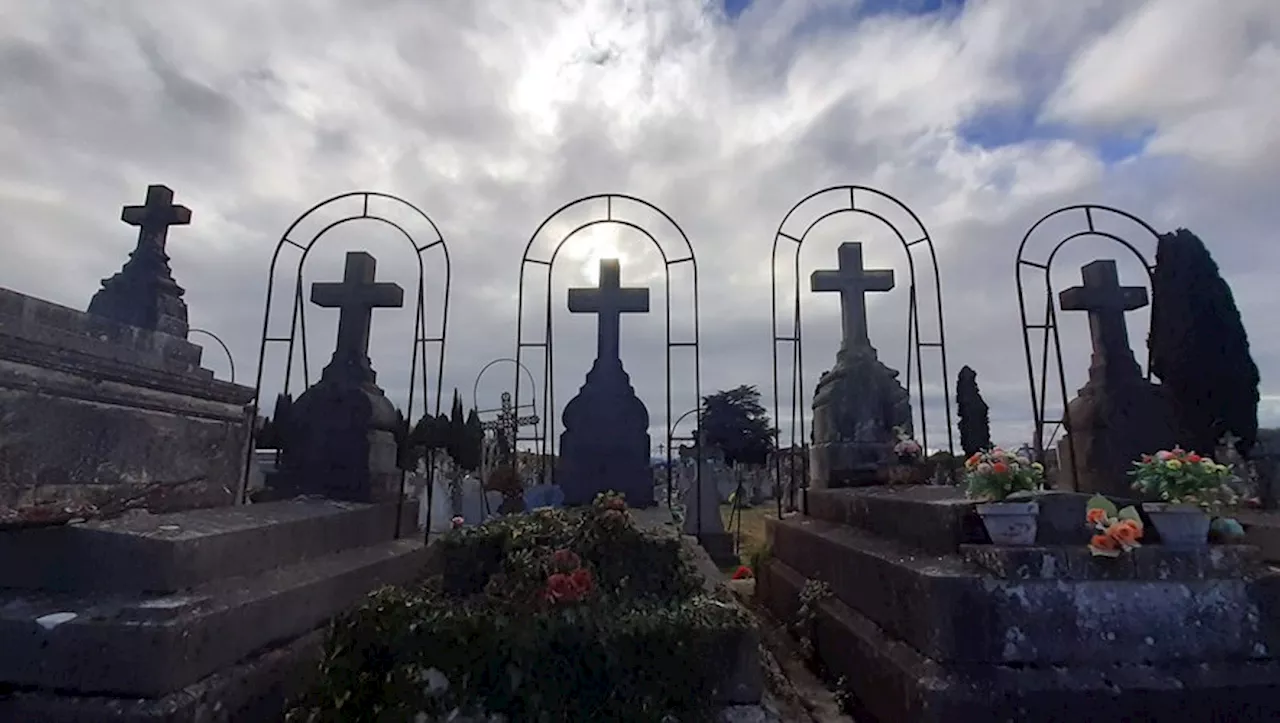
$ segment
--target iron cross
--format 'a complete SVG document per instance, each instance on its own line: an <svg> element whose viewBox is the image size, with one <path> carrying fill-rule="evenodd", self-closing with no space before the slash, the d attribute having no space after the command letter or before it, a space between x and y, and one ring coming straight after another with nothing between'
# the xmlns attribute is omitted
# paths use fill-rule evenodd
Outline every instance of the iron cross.
<svg viewBox="0 0 1280 723"><path fill-rule="evenodd" d="M601 259L600 264L598 288L569 288L568 293L568 309L574 313L594 313L598 315L598 337L597 360L620 360L619 349L620 317L622 313L645 313L649 311L649 289L642 287L623 288L620 284L620 262L616 259Z"/></svg>
<svg viewBox="0 0 1280 723"><path fill-rule="evenodd" d="M520 427L539 424L540 419L537 415L517 416L513 403L511 393L503 391L497 417L481 424L482 429L494 431L508 442L508 448L514 452L517 439L517 434Z"/></svg>
<svg viewBox="0 0 1280 723"><path fill-rule="evenodd" d="M840 293L843 331L842 348L870 347L868 331L865 294L869 292L886 292L894 289L894 272L890 270L865 270L863 266L862 244L858 242L845 242L838 249L838 270L815 270L811 276L811 290L815 292L836 292Z"/></svg>

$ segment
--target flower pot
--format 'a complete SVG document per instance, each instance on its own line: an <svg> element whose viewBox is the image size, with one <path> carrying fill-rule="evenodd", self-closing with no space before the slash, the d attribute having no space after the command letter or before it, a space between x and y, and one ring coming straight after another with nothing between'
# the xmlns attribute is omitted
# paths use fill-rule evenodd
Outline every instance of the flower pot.
<svg viewBox="0 0 1280 723"><path fill-rule="evenodd" d="M996 502L976 505L976 510L981 518L993 544L998 545L1032 545L1036 542L1037 528L1037 520L1039 509L1037 502Z"/></svg>
<svg viewBox="0 0 1280 723"><path fill-rule="evenodd" d="M1210 527L1210 518L1204 510L1195 505L1163 503L1145 503L1141 506L1158 533L1162 544L1171 549L1192 550L1207 547Z"/></svg>

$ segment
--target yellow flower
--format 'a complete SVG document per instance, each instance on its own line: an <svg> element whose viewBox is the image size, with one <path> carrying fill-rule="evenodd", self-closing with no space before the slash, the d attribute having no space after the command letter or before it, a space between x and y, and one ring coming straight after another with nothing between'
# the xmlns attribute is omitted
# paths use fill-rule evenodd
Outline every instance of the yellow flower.
<svg viewBox="0 0 1280 723"><path fill-rule="evenodd" d="M1043 464L1039 463L1040 462L1036 462L1031 465L1034 470L1038 472L1043 472L1044 468Z"/></svg>
<svg viewBox="0 0 1280 723"><path fill-rule="evenodd" d="M1171 459L1165 462L1165 463L1168 468L1176 470L1180 468L1182 464L1179 460L1175 459Z"/></svg>

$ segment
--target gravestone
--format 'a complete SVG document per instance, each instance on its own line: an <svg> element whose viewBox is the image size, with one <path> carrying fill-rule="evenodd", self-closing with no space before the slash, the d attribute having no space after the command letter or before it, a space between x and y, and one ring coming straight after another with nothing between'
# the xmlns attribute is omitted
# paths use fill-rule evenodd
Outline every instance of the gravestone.
<svg viewBox="0 0 1280 723"><path fill-rule="evenodd" d="M452 520L455 514L452 504L449 483L441 477L436 477L431 481L430 490L424 488L419 501L419 511L418 524L419 528L424 528L429 521L429 529L431 533L445 532L451 528Z"/></svg>
<svg viewBox="0 0 1280 723"><path fill-rule="evenodd" d="M1145 287L1121 287L1114 260L1097 260L1082 267L1083 285L1060 292L1060 305L1063 310L1088 312L1092 351L1089 379L1067 406L1067 436L1058 443L1059 487L1072 490L1123 497L1134 495L1128 473L1139 456L1175 446L1177 437L1171 405L1162 388L1144 378L1130 348L1124 313L1144 307L1149 303Z"/></svg>
<svg viewBox="0 0 1280 723"><path fill-rule="evenodd" d="M191 224L191 211L187 207L173 204L173 191L164 185L150 185L147 191L145 204L141 206L127 206L122 210L121 221L139 228L138 244L119 273L102 281L102 287L93 297L88 308L90 314L142 329L161 332L185 339L188 334L187 307L182 298L184 291L173 278L166 250L167 233L170 226Z"/></svg>
<svg viewBox="0 0 1280 723"><path fill-rule="evenodd" d="M480 524L485 520L487 515L485 507L486 503L485 494L482 483L469 474L464 476L460 484L460 491L461 501L459 514L463 517L465 525L472 526Z"/></svg>
<svg viewBox="0 0 1280 723"><path fill-rule="evenodd" d="M720 499L718 490L707 477L705 468L700 486L695 475L684 487L682 496L685 512L683 532L688 535L696 536L700 544L720 568L737 564L738 559L734 552L733 536L725 531L720 512Z"/></svg>
<svg viewBox="0 0 1280 723"><path fill-rule="evenodd" d="M861 243L849 242L839 246L839 269L814 271L811 278L811 289L816 292L838 292L841 298L842 340L834 367L819 379L813 401L813 444L810 450L810 483L816 488L868 485L876 484L878 467L892 461L892 449L896 441L894 428L899 427L910 433L912 420L908 393L897 380L898 372L881 363L869 339L865 294L871 292L888 292L894 287L893 271L889 270L864 270Z"/></svg>
<svg viewBox="0 0 1280 723"><path fill-rule="evenodd" d="M336 348L319 381L302 394L292 405L290 434L282 455L282 468L275 485L277 495L318 494L334 499L365 502L394 500L399 495L400 481L395 434L398 426L397 411L378 386L368 355L372 311L376 308L397 308L403 305L403 289L396 283L375 282L376 260L366 252L348 252L342 283L314 283L310 300L320 307L340 309Z"/></svg>
<svg viewBox="0 0 1280 723"><path fill-rule="evenodd" d="M562 415L564 430L561 436L558 480L564 492L566 504L573 506L590 504L598 493L612 490L623 494L629 507L643 508L655 505L649 456L649 415L643 403L636 395L621 361L619 350L620 318L622 313L645 313L650 309L648 288L622 288L620 282L620 264L615 258L600 261L599 288L569 288L568 305L572 313L593 313L598 315L597 351L596 358L578 394L566 406Z"/></svg>
<svg viewBox="0 0 1280 723"><path fill-rule="evenodd" d="M493 419L481 423L482 430L495 432L496 439L500 440L499 449L503 451L507 459L497 460L498 463L511 463L515 456L519 429L526 426L537 425L540 421L539 417L535 414L520 416L514 406L511 392L502 392L500 399L500 407L496 410L485 410L480 414L497 411L497 416Z"/></svg>

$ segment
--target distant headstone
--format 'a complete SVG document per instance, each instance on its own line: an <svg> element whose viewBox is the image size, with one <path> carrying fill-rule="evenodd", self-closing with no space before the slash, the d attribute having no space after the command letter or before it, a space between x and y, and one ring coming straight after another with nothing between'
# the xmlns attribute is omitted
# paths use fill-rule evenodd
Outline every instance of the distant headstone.
<svg viewBox="0 0 1280 723"><path fill-rule="evenodd" d="M864 270L861 243L849 242L839 246L839 269L815 271L811 278L811 289L816 292L838 292L841 298L842 340L835 364L818 382L813 401L813 444L810 451L810 483L817 488L878 484L876 469L891 461L895 426L910 431L912 423L909 396L897 379L899 373L880 362L869 338L865 293L890 291L894 285L893 272L889 270Z"/></svg>
<svg viewBox="0 0 1280 723"><path fill-rule="evenodd" d="M420 503L418 524L421 529L430 521L429 529L431 533L442 532L451 529L451 522L454 515L449 485L447 481L441 477L435 477L432 481L429 489L424 489L420 498Z"/></svg>
<svg viewBox="0 0 1280 723"><path fill-rule="evenodd" d="M620 358L619 349L620 316L624 313L641 313L649 311L649 292L647 288L621 288L619 261L606 259L600 262L599 288L572 288L568 295L569 311L598 314L597 356L578 395L567 404L562 415L564 431L561 437L558 479L568 505L590 504L598 493L610 490L622 493L630 506L641 508L655 505L649 456L649 413L634 391Z"/></svg>
<svg viewBox="0 0 1280 723"><path fill-rule="evenodd" d="M705 467L700 486L695 474L683 491L683 502L685 509L683 532L697 537L699 542L716 563L721 566L729 566L736 562L732 535L725 531L720 512L720 498L716 487L708 478Z"/></svg>
<svg viewBox="0 0 1280 723"><path fill-rule="evenodd" d="M395 308L403 305L403 289L397 284L375 282L376 260L366 252L348 252L342 283L313 283L311 299L320 307L340 309L336 349L320 380L299 397L292 407L290 436L284 450L277 492L287 494L317 494L336 499L364 502L393 500L398 496L400 479L395 436L399 421L395 408L378 386L368 355L372 311L376 308Z"/></svg>
<svg viewBox="0 0 1280 723"><path fill-rule="evenodd" d="M139 229L137 245L120 271L102 282L102 287L93 297L88 308L88 313L142 329L162 332L185 339L188 335L187 307L182 298L184 291L173 278L166 250L167 233L170 226L190 224L192 212L187 207L173 204L173 191L164 185L150 185L148 189L144 206L124 206L120 220Z"/></svg>
<svg viewBox="0 0 1280 723"><path fill-rule="evenodd" d="M485 508L485 492L480 481L468 474L461 482L461 505L460 514L463 518L465 525L472 526L480 524L485 521L487 516Z"/></svg>
<svg viewBox="0 0 1280 723"><path fill-rule="evenodd" d="M1145 287L1121 287L1114 260L1097 260L1082 267L1083 285L1060 292L1060 306L1064 311L1087 311L1093 350L1088 380L1067 407L1067 436L1058 444L1059 486L1076 491L1126 497L1133 496L1128 475L1133 462L1142 455L1173 447L1177 442L1171 405L1162 388L1144 379L1130 347L1124 313L1144 307L1149 303Z"/></svg>

